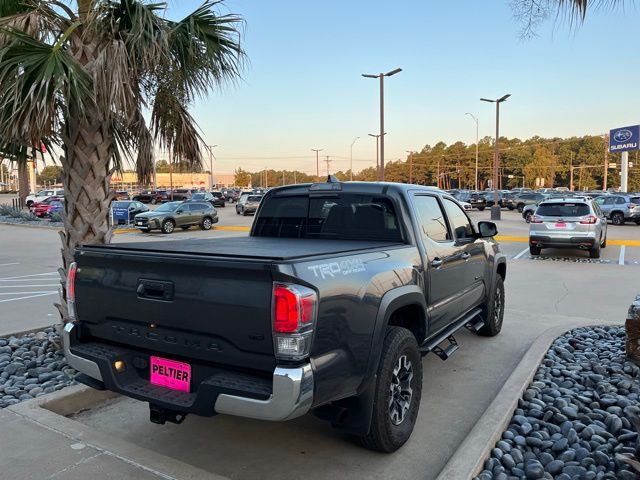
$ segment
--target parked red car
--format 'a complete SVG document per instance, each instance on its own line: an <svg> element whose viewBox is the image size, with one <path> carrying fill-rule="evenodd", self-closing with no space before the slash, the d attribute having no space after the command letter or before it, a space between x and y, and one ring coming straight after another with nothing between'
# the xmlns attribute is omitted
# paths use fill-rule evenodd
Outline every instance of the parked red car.
<svg viewBox="0 0 640 480"><path fill-rule="evenodd" d="M50 197L40 202L32 204L31 209L32 213L38 217L42 218L48 216L53 213L61 211L63 206L64 198L62 197Z"/></svg>

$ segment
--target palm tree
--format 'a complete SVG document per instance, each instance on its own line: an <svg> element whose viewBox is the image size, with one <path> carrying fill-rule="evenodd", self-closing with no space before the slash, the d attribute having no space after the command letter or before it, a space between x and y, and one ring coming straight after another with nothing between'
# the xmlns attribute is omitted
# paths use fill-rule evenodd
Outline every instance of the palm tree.
<svg viewBox="0 0 640 480"><path fill-rule="evenodd" d="M577 25L584 22L588 11L602 7L613 9L617 7L624 6L625 0L511 0L511 4L516 18L523 24L522 34L525 38L535 35L537 28L541 23L552 15L554 15L558 18L567 20L571 26Z"/></svg>
<svg viewBox="0 0 640 480"><path fill-rule="evenodd" d="M68 320L65 287L66 273L77 245L109 243L112 235L108 222L110 204L113 198L109 185L112 172L127 163L134 163L140 182L148 183L152 173L154 142L170 151L175 161L194 166L201 165L203 142L196 123L187 110L194 98L205 96L209 90L239 78L245 55L240 44L241 17L231 14L220 15L216 11L222 0L205 0L201 7L178 22L164 17L166 5L138 0L77 0L76 10L61 0L0 0L0 139L7 145L16 145L23 150L42 145L62 147L61 161L66 197L62 237L61 300L57 306L64 323Z"/></svg>

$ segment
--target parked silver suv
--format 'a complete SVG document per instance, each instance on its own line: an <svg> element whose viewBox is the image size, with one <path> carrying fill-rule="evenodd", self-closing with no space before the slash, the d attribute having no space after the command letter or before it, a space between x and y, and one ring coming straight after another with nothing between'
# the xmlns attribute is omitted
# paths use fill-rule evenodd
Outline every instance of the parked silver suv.
<svg viewBox="0 0 640 480"><path fill-rule="evenodd" d="M636 195L619 194L607 195L596 198L595 201L606 216L615 225L622 225L627 221L633 221L640 226L640 196Z"/></svg>
<svg viewBox="0 0 640 480"><path fill-rule="evenodd" d="M590 258L600 258L600 249L606 247L607 229L607 219L596 203L592 199L577 197L548 199L541 202L536 209L535 214L531 217L529 231L529 246L531 255L540 255L542 248L567 248L588 250Z"/></svg>

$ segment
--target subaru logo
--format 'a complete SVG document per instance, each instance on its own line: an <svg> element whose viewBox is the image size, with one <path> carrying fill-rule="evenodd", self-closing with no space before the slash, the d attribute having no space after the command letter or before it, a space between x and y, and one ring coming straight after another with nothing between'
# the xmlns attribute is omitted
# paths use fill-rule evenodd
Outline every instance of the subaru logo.
<svg viewBox="0 0 640 480"><path fill-rule="evenodd" d="M613 137L616 142L625 142L629 140L634 135L631 131L627 129L623 129L616 132Z"/></svg>

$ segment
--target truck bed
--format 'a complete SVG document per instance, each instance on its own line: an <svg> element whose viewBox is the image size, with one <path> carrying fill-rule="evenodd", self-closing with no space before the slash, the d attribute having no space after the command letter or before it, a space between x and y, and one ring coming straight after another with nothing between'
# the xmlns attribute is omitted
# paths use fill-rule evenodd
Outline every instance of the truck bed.
<svg viewBox="0 0 640 480"><path fill-rule="evenodd" d="M340 254L369 249L379 249L403 245L404 244L375 241L363 241L315 239L302 239L259 237L242 236L211 239L193 239L174 241L167 240L162 241L122 243L117 244L94 246L86 246L82 248L91 251L116 249L121 252L169 254L186 254L233 258L246 258L259 260L288 261L315 256Z"/></svg>

